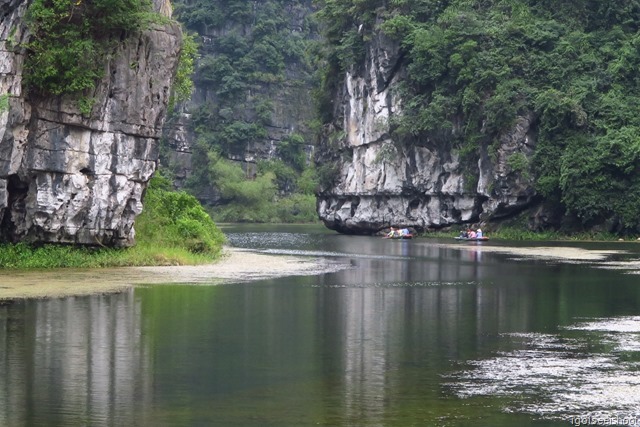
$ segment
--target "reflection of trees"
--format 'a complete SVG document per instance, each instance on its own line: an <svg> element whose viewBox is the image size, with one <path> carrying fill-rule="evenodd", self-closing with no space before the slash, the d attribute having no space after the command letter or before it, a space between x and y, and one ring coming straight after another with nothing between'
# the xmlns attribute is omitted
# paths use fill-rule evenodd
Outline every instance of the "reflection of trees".
<svg viewBox="0 0 640 427"><path fill-rule="evenodd" d="M0 308L6 328L0 329L0 365L4 367L0 373L0 425L40 424L57 425L99 424L109 420L116 423L120 420L133 420L137 409L146 404L145 399L151 386L144 380L149 377L138 373L148 371L144 349L141 345L141 335L139 307L131 291L119 295L30 301Z"/></svg>

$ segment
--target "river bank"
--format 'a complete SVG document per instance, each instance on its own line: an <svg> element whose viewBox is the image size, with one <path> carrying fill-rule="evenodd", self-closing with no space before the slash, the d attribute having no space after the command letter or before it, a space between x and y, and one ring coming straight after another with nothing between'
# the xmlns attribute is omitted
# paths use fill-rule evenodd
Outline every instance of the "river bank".
<svg viewBox="0 0 640 427"><path fill-rule="evenodd" d="M348 264L325 258L302 256L265 254L238 248L226 247L222 259L212 264L181 266L162 266L74 269L0 270L0 301L33 298L52 298L121 292L135 286L182 283L216 285L290 276L313 275L349 268ZM622 261L609 259L612 255L623 254L624 250L594 250L572 247L524 247L433 243L427 240L418 243L477 253L505 253L517 258L536 258L571 263L587 263L599 268L620 269L636 274L640 274L640 259Z"/></svg>
<svg viewBox="0 0 640 427"><path fill-rule="evenodd" d="M349 266L318 258L273 255L257 253L235 248L225 248L224 254L220 260L211 264L192 266L167 266L78 269L48 269L22 271L10 270L0 271L0 300L12 300L34 298L55 298L121 292L135 286L177 283L200 284L220 284L242 282L288 276L305 275L313 275L342 269Z"/></svg>

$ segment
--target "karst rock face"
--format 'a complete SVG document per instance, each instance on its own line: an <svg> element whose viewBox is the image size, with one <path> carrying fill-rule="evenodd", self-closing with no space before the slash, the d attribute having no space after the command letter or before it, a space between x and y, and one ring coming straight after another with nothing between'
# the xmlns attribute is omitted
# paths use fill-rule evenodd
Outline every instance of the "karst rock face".
<svg viewBox="0 0 640 427"><path fill-rule="evenodd" d="M142 195L156 167L159 140L168 102L172 80L177 66L182 38L181 29L175 24L155 25L150 29L123 42L111 56L103 79L91 95L94 104L90 114L81 114L78 100L71 97L42 98L27 95L23 83L24 44L30 37L23 18L30 2L26 0L7 0L0 7L3 17L0 23L0 239L4 241L48 242L114 246L128 246L134 242L134 220L142 210ZM167 16L172 12L168 2L155 1L155 10Z"/></svg>
<svg viewBox="0 0 640 427"><path fill-rule="evenodd" d="M404 75L398 45L379 34L369 42L364 66L346 74L335 100L334 122L329 125L330 130L319 149L317 161L320 166L330 164L336 165L329 183L325 182L318 194L317 209L320 218L328 228L350 234L371 234L391 226L411 227L417 230L437 229L459 224L475 224L510 216L536 204L538 200L529 170L513 170L513 162L508 160L516 155L528 164L536 145L533 125L535 118L532 114L516 117L513 127L500 136L493 148L480 146L478 159L472 165L463 162L453 144L441 139L435 141L428 138L407 144L393 139L389 124L394 116L402 113L402 100L398 93L398 85Z"/></svg>

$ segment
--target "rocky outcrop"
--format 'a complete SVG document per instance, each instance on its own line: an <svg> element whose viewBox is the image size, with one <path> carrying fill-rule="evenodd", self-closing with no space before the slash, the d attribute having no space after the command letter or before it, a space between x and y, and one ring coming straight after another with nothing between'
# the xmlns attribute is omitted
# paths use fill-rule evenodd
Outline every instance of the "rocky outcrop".
<svg viewBox="0 0 640 427"><path fill-rule="evenodd" d="M0 239L7 241L53 242L116 246L130 246L134 240L134 220L141 211L143 193L156 167L159 140L181 43L181 30L176 24L158 25L123 42L112 54L103 79L88 97L94 103L89 115L81 112L78 100L70 97L38 98L25 94L22 82L22 67L25 53L24 44L30 38L23 19L29 0L11 0L2 4L2 21L0 25L0 98L0 172ZM169 2L155 1L155 10L170 15Z"/></svg>
<svg viewBox="0 0 640 427"><path fill-rule="evenodd" d="M514 214L532 205L537 199L528 165L536 143L532 127L535 117L531 114L518 117L513 128L499 137L497 146L480 148L478 159L472 163L463 160L457 150L444 138L423 138L408 143L393 139L390 127L393 117L402 113L402 101L397 89L402 77L401 56L399 46L378 33L368 45L366 62L361 69L347 73L337 96L336 119L318 151L318 164L336 163L338 167L330 182L325 182L318 195L317 207L319 216L328 228L347 233L364 234L374 233L391 226L411 227L418 230L441 228L460 223L479 223Z"/></svg>

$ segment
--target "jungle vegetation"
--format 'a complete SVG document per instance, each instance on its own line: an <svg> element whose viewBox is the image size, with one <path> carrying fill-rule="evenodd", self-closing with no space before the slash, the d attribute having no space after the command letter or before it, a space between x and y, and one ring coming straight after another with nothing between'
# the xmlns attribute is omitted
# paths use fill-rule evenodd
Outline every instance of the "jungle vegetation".
<svg viewBox="0 0 640 427"><path fill-rule="evenodd" d="M311 0L268 0L259 2L210 0L185 1L175 1L174 15L190 31L199 34L200 46L194 81L199 99L190 105L190 127L197 140L193 152L192 173L186 185L187 191L199 197L205 189L215 188L216 200L209 210L216 221L235 222L307 222L316 220L314 190L314 171L308 146L313 145L310 116L303 114L310 106L308 98L296 99L296 93L307 93L313 79L311 49L317 29L310 17ZM276 130L275 115L282 115L283 102L298 102L291 110L302 112L295 129ZM242 159L247 148L274 142L276 152L258 157L255 163L247 165L233 159ZM169 176L174 167L164 155L161 162Z"/></svg>
<svg viewBox="0 0 640 427"><path fill-rule="evenodd" d="M519 116L533 116L537 143L531 164L513 158L514 167L534 178L536 191L565 218L585 229L605 222L620 233L640 231L640 72L640 2L633 0L610 2L588 0L319 0L319 7L327 41L325 73L322 80L326 88L320 102L329 103L343 71L361 67L367 42L379 31L400 43L405 78L401 89L404 113L393 122L394 137L410 144L429 137L448 141L465 155L471 164L476 161L480 147L490 148ZM324 121L329 123L331 110L325 109Z"/></svg>
<svg viewBox="0 0 640 427"><path fill-rule="evenodd" d="M104 74L104 60L113 40L118 38L121 32L133 32L142 29L145 14L151 14L151 3L138 0L89 0L85 1L67 0L35 0L29 7L27 14L27 22L32 35L27 47L28 53L25 64L25 82L31 90L53 95L80 92L94 87L97 81Z"/></svg>

